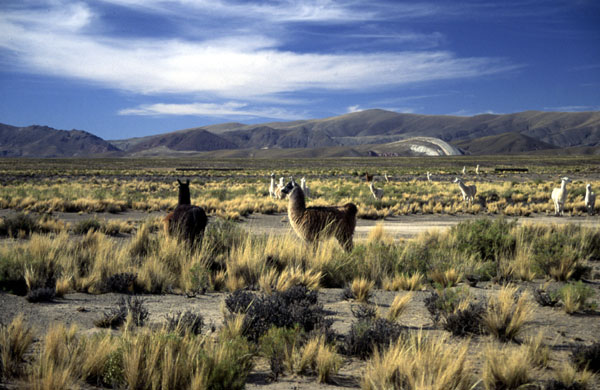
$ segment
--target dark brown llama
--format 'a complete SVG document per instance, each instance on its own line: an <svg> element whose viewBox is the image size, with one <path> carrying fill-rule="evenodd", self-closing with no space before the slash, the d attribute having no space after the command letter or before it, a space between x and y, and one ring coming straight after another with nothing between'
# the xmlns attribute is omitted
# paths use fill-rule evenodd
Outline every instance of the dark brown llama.
<svg viewBox="0 0 600 390"><path fill-rule="evenodd" d="M326 237L334 236L346 251L351 251L353 247L353 236L356 224L357 207L352 203L348 203L342 206L316 206L306 207L305 202L305 196L300 186L292 180L282 190L283 193L288 194L289 201L288 206L288 217L292 227L298 236L309 244L313 244L320 239Z"/></svg>
<svg viewBox="0 0 600 390"><path fill-rule="evenodd" d="M192 249L197 246L201 246L204 233L207 222L207 217L205 212L201 207L197 206L191 205L191 200L189 186L190 182L189 179L184 183L177 179L179 186L179 197L178 204L174 211L168 214L164 219L165 229L169 235L186 241Z"/></svg>

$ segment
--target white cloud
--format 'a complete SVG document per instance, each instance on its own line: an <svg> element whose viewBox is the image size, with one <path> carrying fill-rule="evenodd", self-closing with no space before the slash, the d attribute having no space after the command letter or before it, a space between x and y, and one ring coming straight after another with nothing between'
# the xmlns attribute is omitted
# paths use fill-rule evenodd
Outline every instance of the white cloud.
<svg viewBox="0 0 600 390"><path fill-rule="evenodd" d="M596 111L600 110L600 106L580 105L568 105L568 106L546 107L544 107L544 110L554 111L569 112L579 112L592 111Z"/></svg>
<svg viewBox="0 0 600 390"><path fill-rule="evenodd" d="M354 105L347 107L347 113L351 113L358 112L364 110L359 106L361 105Z"/></svg>
<svg viewBox="0 0 600 390"><path fill-rule="evenodd" d="M280 49L282 43L276 38L260 35L232 35L210 40L197 41L174 39L109 37L95 34L87 28L96 17L88 6L82 3L52 2L45 8L26 11L4 10L0 15L0 49L16 60L13 68L38 74L51 75L93 83L108 88L142 94L187 94L212 99L263 101L302 91L343 91L364 92L413 83L450 79L471 78L512 70L517 67L501 60L488 58L459 58L447 51L420 51L365 53L300 53ZM328 1L314 1L307 2L282 2L284 13L294 14L293 9L301 7L300 18L309 19L318 14L327 19L341 18L351 8ZM188 7L212 7L214 2L168 1L156 0L142 3L149 7L166 7L172 3ZM118 3L141 7L141 0L111 0ZM236 3L216 2L216 12L227 5L249 8ZM277 13L277 7L269 5L253 6L270 8L266 13ZM407 12L426 12L425 8L409 8Z"/></svg>
<svg viewBox="0 0 600 390"><path fill-rule="evenodd" d="M179 17L194 17L200 14L208 14L247 19L259 19L264 22L275 23L301 22L312 23L345 23L395 18L399 19L424 17L442 13L444 8L427 3L403 3L393 2L389 4L382 2L360 2L356 1L344 2L328 0L281 0L261 3L244 1L220 0L200 0L196 1L182 0L103 0L104 2L162 14L174 14L176 10L184 9L186 12L177 13Z"/></svg>
<svg viewBox="0 0 600 390"><path fill-rule="evenodd" d="M172 115L187 115L200 116L223 117L245 117L268 118L286 120L302 119L304 115L277 108L270 108L266 109L249 107L248 103L236 102L227 102L222 104L206 103L176 104L159 103L148 105L142 105L135 108L130 108L119 111L119 115L136 115L149 116Z"/></svg>

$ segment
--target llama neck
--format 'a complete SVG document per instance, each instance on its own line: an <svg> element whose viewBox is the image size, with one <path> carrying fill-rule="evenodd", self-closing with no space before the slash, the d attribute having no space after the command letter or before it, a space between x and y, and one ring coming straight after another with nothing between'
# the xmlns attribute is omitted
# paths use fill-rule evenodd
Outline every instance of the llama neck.
<svg viewBox="0 0 600 390"><path fill-rule="evenodd" d="M566 189L567 183L566 181L562 181L561 186L562 191L564 192Z"/></svg>
<svg viewBox="0 0 600 390"><path fill-rule="evenodd" d="M189 189L180 189L179 194L178 204L181 205L190 205L191 203L191 199Z"/></svg>
<svg viewBox="0 0 600 390"><path fill-rule="evenodd" d="M458 184L460 188L464 191L466 190L467 186L461 181L459 181Z"/></svg>
<svg viewBox="0 0 600 390"><path fill-rule="evenodd" d="M288 212L290 216L297 215L303 212L306 208L305 201L305 197L303 192L301 188L297 187L293 189L293 190L289 196Z"/></svg>

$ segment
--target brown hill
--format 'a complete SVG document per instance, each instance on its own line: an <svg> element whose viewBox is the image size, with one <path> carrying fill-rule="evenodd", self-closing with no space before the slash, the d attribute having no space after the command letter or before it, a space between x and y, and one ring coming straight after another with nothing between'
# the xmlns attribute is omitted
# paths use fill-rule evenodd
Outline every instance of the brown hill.
<svg viewBox="0 0 600 390"><path fill-rule="evenodd" d="M17 127L4 124L0 124L0 156L5 157L77 157L122 155L120 150L108 142L94 135L84 131L76 130L67 131L54 129L46 126L39 126Z"/></svg>
<svg viewBox="0 0 600 390"><path fill-rule="evenodd" d="M468 140L464 140L455 142L453 144L468 154L479 155L508 154L513 154L541 150L559 149L557 146L514 132L509 132L498 135L495 135Z"/></svg>

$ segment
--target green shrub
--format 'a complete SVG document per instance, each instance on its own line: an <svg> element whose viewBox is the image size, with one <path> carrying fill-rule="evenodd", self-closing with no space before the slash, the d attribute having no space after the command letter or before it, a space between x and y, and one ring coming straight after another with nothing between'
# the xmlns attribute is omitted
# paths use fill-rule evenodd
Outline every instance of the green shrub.
<svg viewBox="0 0 600 390"><path fill-rule="evenodd" d="M580 281L573 283L569 283L558 290L558 295L562 302L567 313L573 313L581 310L585 311L590 310L594 310L597 306L596 302L590 301L588 299L594 296L594 291L591 287L587 286Z"/></svg>
<svg viewBox="0 0 600 390"><path fill-rule="evenodd" d="M511 232L516 225L516 221L508 221L502 218L497 219L478 219L471 221L462 222L450 229L450 234L456 244L457 249L468 256L475 255L482 261L496 260L502 256L513 256L516 246L516 239Z"/></svg>
<svg viewBox="0 0 600 390"><path fill-rule="evenodd" d="M85 219L78 222L74 225L72 229L75 234L85 234L92 230L95 231L100 231L102 225L100 221L96 218L92 217L92 218Z"/></svg>

